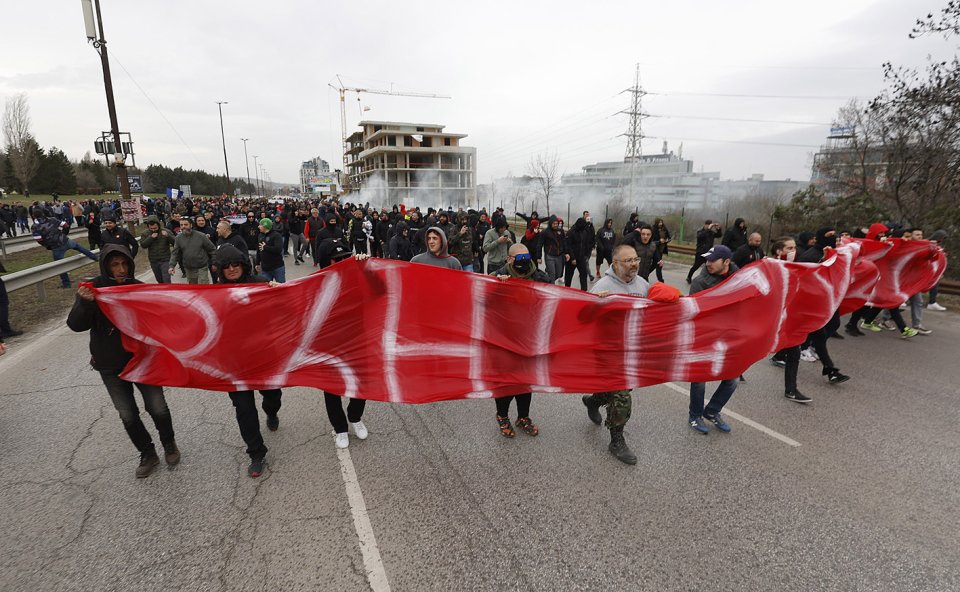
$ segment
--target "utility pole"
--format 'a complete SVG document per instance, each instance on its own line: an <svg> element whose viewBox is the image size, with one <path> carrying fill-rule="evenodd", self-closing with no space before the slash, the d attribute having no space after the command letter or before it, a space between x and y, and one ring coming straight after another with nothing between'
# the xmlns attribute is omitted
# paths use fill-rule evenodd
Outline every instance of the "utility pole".
<svg viewBox="0 0 960 592"><path fill-rule="evenodd" d="M634 192L636 165L641 161L642 153L642 120L650 116L642 111L642 97L647 94L640 85L639 63L636 68L634 86L622 92L628 92L632 95L630 108L619 113L630 115L627 131L622 135L627 137L625 160L630 166L630 183L629 196L630 204L634 203Z"/></svg>
<svg viewBox="0 0 960 592"><path fill-rule="evenodd" d="M228 101L217 101L220 120L221 131L226 174L228 194L232 194L232 187L229 170L225 140L222 112L222 104L228 104Z"/></svg>
<svg viewBox="0 0 960 592"><path fill-rule="evenodd" d="M249 158L247 155L247 142L250 138L240 138L244 144L245 161L246 165L247 178L248 188L252 187L251 186L250 178L249 173ZM248 197L252 198L252 189L250 189Z"/></svg>
<svg viewBox="0 0 960 592"><path fill-rule="evenodd" d="M257 155L253 155L255 162L256 185L258 192L258 196L263 196L260 188L260 183L258 157Z"/></svg>
<svg viewBox="0 0 960 592"><path fill-rule="evenodd" d="M106 43L99 0L81 0L84 16L87 39L100 54L109 116L114 145L114 160L120 184L121 196L122 201L131 202L130 186L125 161L119 129ZM132 234L135 230L133 221L127 221L127 227Z"/></svg>

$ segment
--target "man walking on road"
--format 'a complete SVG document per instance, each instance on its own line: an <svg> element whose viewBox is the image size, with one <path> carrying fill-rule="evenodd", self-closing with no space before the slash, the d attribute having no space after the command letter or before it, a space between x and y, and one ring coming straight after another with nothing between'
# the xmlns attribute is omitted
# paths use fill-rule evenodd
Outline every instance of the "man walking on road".
<svg viewBox="0 0 960 592"><path fill-rule="evenodd" d="M150 215L145 220L148 229L141 236L140 245L147 250L149 262L157 283L171 283L171 278L168 267L171 254L171 248L174 243L174 234L165 228L161 228L159 219L154 215Z"/></svg>
<svg viewBox="0 0 960 592"><path fill-rule="evenodd" d="M600 426L602 419L598 409L603 406L607 407L606 425L611 435L611 441L608 447L611 454L626 464L633 465L637 464L637 457L626 444L623 433L625 425L631 414L632 403L630 390L619 390L582 396L582 400L587 409L589 420ZM614 248L612 265L593 287L591 292L601 297L605 297L611 294L625 294L642 297L647 297L649 289L649 283L639 276L640 259L632 246L625 244Z"/></svg>
<svg viewBox="0 0 960 592"><path fill-rule="evenodd" d="M168 272L172 277L176 266L181 260L186 273L188 284L210 284L211 280L209 276L209 266L211 258L216 249L206 234L193 230L191 218L183 217L180 221L181 232L176 236L168 267Z"/></svg>
<svg viewBox="0 0 960 592"><path fill-rule="evenodd" d="M84 285L79 288L76 299L67 319L67 325L75 332L90 331L91 366L99 372L127 433L142 457L135 473L136 478L146 478L159 464L159 459L151 437L140 417L133 391L134 383L141 394L145 409L153 420L165 451L165 460L168 465L176 465L180 460L170 413L166 403L162 386L128 382L119 376L132 356L122 345L122 335L102 311L93 290ZM135 278L134 259L125 246L109 244L104 247L100 261L101 274L91 282L95 288L143 283Z"/></svg>
<svg viewBox="0 0 960 592"><path fill-rule="evenodd" d="M705 382L691 382L690 387L689 422L690 427L701 434L707 434L709 430L703 419L712 422L721 432L731 432L731 427L723 419L720 413L739 385L739 377L722 380L711 398L710 403L704 409ZM731 260L733 254L727 246L717 245L702 255L706 263L704 269L692 282L689 292L690 296L719 284L739 269Z"/></svg>

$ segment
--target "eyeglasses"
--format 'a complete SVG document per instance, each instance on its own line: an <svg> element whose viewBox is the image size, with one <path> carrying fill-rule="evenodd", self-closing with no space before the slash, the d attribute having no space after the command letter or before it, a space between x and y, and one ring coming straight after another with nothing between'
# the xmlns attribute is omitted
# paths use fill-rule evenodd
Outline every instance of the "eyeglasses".
<svg viewBox="0 0 960 592"><path fill-rule="evenodd" d="M233 268L242 267L242 263L240 262L232 262L224 265L224 269L229 269Z"/></svg>
<svg viewBox="0 0 960 592"><path fill-rule="evenodd" d="M640 260L639 258L628 258L630 259L614 260L621 263L624 263L630 265L635 264L639 264Z"/></svg>

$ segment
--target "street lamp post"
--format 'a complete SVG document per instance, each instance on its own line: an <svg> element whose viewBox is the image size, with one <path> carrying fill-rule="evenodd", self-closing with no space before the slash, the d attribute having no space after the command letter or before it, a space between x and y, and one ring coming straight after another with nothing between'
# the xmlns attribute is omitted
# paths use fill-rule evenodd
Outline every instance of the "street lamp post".
<svg viewBox="0 0 960 592"><path fill-rule="evenodd" d="M101 58L105 89L112 136L113 136L115 164L117 168L122 200L129 203L131 199L130 185L125 164L125 156L123 152L114 97L106 43L103 26L99 0L81 0L83 11L87 38L98 52ZM133 234L134 230L134 221L127 221L128 228Z"/></svg>
<svg viewBox="0 0 960 592"><path fill-rule="evenodd" d="M228 104L228 101L217 101L220 120L221 132L226 173L228 193L232 194L231 179L230 179L226 148L222 113L222 104Z"/></svg>
<svg viewBox="0 0 960 592"><path fill-rule="evenodd" d="M246 165L247 178L248 188L251 187L249 172L249 159L247 155L247 142L250 138L241 138L244 144L245 161ZM249 192L249 197L252 198L252 189Z"/></svg>
<svg viewBox="0 0 960 592"><path fill-rule="evenodd" d="M258 191L258 195L262 197L262 193L260 187L259 166L257 158L260 158L256 155L252 155L255 161L255 172L257 184L256 185Z"/></svg>

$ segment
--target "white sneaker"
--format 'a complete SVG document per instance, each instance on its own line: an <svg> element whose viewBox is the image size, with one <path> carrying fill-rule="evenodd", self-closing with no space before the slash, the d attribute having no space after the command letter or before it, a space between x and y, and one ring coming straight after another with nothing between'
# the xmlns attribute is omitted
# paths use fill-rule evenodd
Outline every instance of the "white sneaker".
<svg viewBox="0 0 960 592"><path fill-rule="evenodd" d="M335 438L335 443L336 447L341 449L349 447L349 438L348 433L344 432L345 433L336 433Z"/></svg>
<svg viewBox="0 0 960 592"><path fill-rule="evenodd" d="M907 303L904 303L899 306L899 310L903 311L907 310Z"/></svg>
<svg viewBox="0 0 960 592"><path fill-rule="evenodd" d="M365 440L368 436L368 431L362 420L354 423L350 423L354 430L356 437L361 440Z"/></svg>
<svg viewBox="0 0 960 592"><path fill-rule="evenodd" d="M944 307L938 303L931 303L933 304L928 304L926 308L929 310L940 311L946 311L947 309L948 308Z"/></svg>
<svg viewBox="0 0 960 592"><path fill-rule="evenodd" d="M817 358L813 352L809 349L804 349L801 351L800 360L807 362L816 362Z"/></svg>

